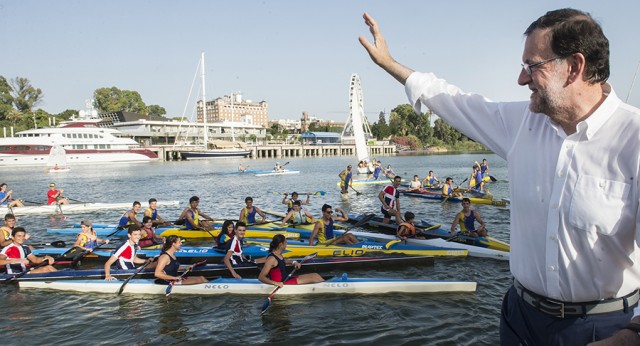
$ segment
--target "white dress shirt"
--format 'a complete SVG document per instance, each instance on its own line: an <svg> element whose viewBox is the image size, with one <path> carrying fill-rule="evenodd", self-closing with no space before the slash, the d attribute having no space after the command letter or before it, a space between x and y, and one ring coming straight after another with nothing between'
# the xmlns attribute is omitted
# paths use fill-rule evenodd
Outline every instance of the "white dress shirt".
<svg viewBox="0 0 640 346"><path fill-rule="evenodd" d="M541 295L567 302L583 302L623 296L640 287L640 272L639 229L640 110L622 102L607 83L603 87L606 99L591 116L577 125L577 131L569 136L544 114L532 113L529 109L529 102L493 102L477 94L465 93L432 74L415 72L407 79L405 88L410 101L416 111L420 113L420 102L424 104L436 114L469 137L483 144L507 161L511 199L511 245L510 268L513 275L525 287Z"/></svg>

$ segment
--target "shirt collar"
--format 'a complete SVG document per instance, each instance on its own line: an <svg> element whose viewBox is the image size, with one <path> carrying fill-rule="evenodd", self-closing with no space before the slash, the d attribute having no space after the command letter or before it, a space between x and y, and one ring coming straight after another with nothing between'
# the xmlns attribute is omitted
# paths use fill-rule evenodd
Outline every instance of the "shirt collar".
<svg viewBox="0 0 640 346"><path fill-rule="evenodd" d="M584 120L578 123L576 127L576 133L571 136L576 135L583 136L587 140L591 139L607 120L611 117L622 101L617 96L611 85L607 83L602 85L602 92L606 97L602 104L588 117ZM547 121L558 133L562 137L567 137L561 126L547 117Z"/></svg>

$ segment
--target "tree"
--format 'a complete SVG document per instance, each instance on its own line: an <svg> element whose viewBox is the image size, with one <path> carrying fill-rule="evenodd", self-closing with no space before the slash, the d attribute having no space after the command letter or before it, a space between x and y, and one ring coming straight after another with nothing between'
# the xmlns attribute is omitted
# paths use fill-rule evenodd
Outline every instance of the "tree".
<svg viewBox="0 0 640 346"><path fill-rule="evenodd" d="M100 112L104 112L108 113L121 111L126 112L133 112L143 114L148 114L148 110L140 95L137 91L121 90L116 87L109 88L102 88L94 90L94 98L97 110Z"/></svg>
<svg viewBox="0 0 640 346"><path fill-rule="evenodd" d="M0 75L0 121L6 120L10 112L13 108L13 97L11 94L12 88L4 77Z"/></svg>
<svg viewBox="0 0 640 346"><path fill-rule="evenodd" d="M378 139L381 140L391 135L391 130L389 126L386 122L385 114L384 112L380 112L378 121L371 126L371 131L373 136Z"/></svg>
<svg viewBox="0 0 640 346"><path fill-rule="evenodd" d="M429 143L432 135L432 130L430 124L430 119L431 113L416 113L412 107L408 104L404 104L396 107L391 111L390 120L390 130L392 135L399 136L406 136L413 135L418 138L420 143Z"/></svg>
<svg viewBox="0 0 640 346"><path fill-rule="evenodd" d="M42 90L32 86L27 78L17 77L11 80L11 93L13 97L13 103L15 107L19 112L24 113L31 112L32 108L42 102L43 95Z"/></svg>
<svg viewBox="0 0 640 346"><path fill-rule="evenodd" d="M165 109L165 108L162 107L158 105L150 105L147 107L148 111L148 115L151 116L157 116L161 117L165 115L167 113Z"/></svg>

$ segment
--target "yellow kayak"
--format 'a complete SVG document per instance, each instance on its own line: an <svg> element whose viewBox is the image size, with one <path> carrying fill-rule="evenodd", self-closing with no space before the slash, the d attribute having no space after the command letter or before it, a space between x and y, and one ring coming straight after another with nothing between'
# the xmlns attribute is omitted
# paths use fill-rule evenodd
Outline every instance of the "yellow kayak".
<svg viewBox="0 0 640 346"><path fill-rule="evenodd" d="M220 234L220 229L215 229L209 232L201 230L170 229L163 231L161 235L165 237L171 235L176 235L182 238L191 239L195 238L210 239L212 238L211 234L216 237ZM245 238L262 238L271 239L274 235L278 234L282 234L288 239L300 239L300 234L298 233L278 230L247 230L245 234Z"/></svg>
<svg viewBox="0 0 640 346"><path fill-rule="evenodd" d="M399 244L393 244L387 249L384 243L379 243L374 245L367 242L351 245L332 245L328 246L322 245L317 245L313 246L292 244L288 242L286 252L282 255L285 257L303 257L317 252L317 257L358 257L368 255L396 255L419 256L453 256L460 257L468 255L468 250L443 248L419 249L415 246L410 246ZM248 241L249 244L255 244L264 245L264 242L258 242ZM389 243L395 243L394 241Z"/></svg>

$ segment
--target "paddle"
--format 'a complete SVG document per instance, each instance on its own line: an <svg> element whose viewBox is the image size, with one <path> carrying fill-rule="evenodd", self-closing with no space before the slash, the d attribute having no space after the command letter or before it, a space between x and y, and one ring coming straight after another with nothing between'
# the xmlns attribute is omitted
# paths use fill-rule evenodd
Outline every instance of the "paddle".
<svg viewBox="0 0 640 346"><path fill-rule="evenodd" d="M267 310L270 307L272 299L275 294L281 287L277 286L268 296L263 304L261 311L261 315L263 315ZM300 262L300 264L301 264L317 256L317 252L303 258ZM283 283L290 279L297 270L295 267L284 280L283 278Z"/></svg>
<svg viewBox="0 0 640 346"><path fill-rule="evenodd" d="M68 200L84 204L91 203L93 202L87 202L79 200L74 199L67 197L63 197L66 198Z"/></svg>
<svg viewBox="0 0 640 346"><path fill-rule="evenodd" d="M352 190L356 192L356 195L361 195L362 193L358 191L350 185L349 186Z"/></svg>
<svg viewBox="0 0 640 346"><path fill-rule="evenodd" d="M350 232L350 230L354 228L359 227L367 223L373 218L375 217L375 214L366 214L355 224L351 226L350 226L345 230L341 236L343 236L349 232ZM325 246L329 246L336 242L339 237L335 237L326 243Z"/></svg>
<svg viewBox="0 0 640 346"><path fill-rule="evenodd" d="M121 295L124 290L125 287L130 280L136 276L150 264L155 260L155 258L151 258L153 259L148 260L145 264L140 267L130 276L126 279L120 287L118 292L117 294L118 296Z"/></svg>
<svg viewBox="0 0 640 346"><path fill-rule="evenodd" d="M33 246L51 246L59 248L66 247L66 243L63 241L59 240L49 243L31 244L28 245Z"/></svg>
<svg viewBox="0 0 640 346"><path fill-rule="evenodd" d="M166 289L166 293L165 296L167 300L169 299L173 286L174 285L176 281L181 281L185 276L187 274L194 268L200 266L204 265L206 262L206 260L195 263L191 266L190 266L180 275L178 280L174 280L170 281Z"/></svg>
<svg viewBox="0 0 640 346"><path fill-rule="evenodd" d="M97 246L90 251L91 250L85 250L82 252L76 255L72 258L72 261L70 267L72 268L76 268L78 264L78 263L83 257L89 253L98 249L110 243L105 242Z"/></svg>
<svg viewBox="0 0 640 346"><path fill-rule="evenodd" d="M489 175L489 177L492 182L496 182L498 180L493 176Z"/></svg>
<svg viewBox="0 0 640 346"><path fill-rule="evenodd" d="M389 241L385 245L385 249L387 249L387 250L392 246L396 244L401 242L401 240L397 239Z"/></svg>
<svg viewBox="0 0 640 346"><path fill-rule="evenodd" d="M24 203L32 204L37 205L41 205L44 203L39 202L35 202L26 200L20 200Z"/></svg>
<svg viewBox="0 0 640 346"><path fill-rule="evenodd" d="M43 267L50 264L48 260L43 260L43 261L35 266L31 267L26 270L19 273L10 278L5 279L4 282L6 283L11 282L17 279L22 277L28 273L38 268ZM74 250L74 248L71 248L61 255L54 258L54 261L60 258L63 258Z"/></svg>
<svg viewBox="0 0 640 346"><path fill-rule="evenodd" d="M299 193L299 195L303 195L318 196L323 196L327 193L324 191L317 191L313 193ZM273 194L278 195L284 195L289 193L283 193L275 191L274 190Z"/></svg>

